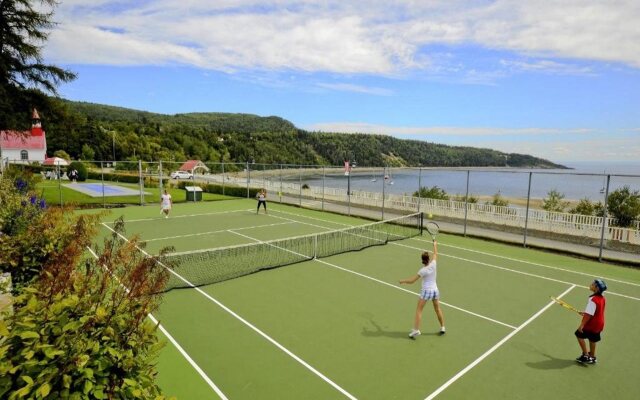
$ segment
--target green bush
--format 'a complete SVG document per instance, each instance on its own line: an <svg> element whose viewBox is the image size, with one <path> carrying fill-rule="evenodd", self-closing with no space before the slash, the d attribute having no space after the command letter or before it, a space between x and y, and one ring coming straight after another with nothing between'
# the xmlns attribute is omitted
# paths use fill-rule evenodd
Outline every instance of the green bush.
<svg viewBox="0 0 640 400"><path fill-rule="evenodd" d="M224 195L233 197L246 198L247 196L247 191L246 187L230 186L224 186ZM218 184L207 184L203 185L199 185L205 193L223 194L223 186ZM177 183L177 188L183 189L187 186L192 186L193 182L181 181ZM249 198L255 198L260 189L250 188L249 191Z"/></svg>
<svg viewBox="0 0 640 400"><path fill-rule="evenodd" d="M80 181L86 181L86 180L88 176L88 172L86 167L83 162L75 161L74 161L70 163L70 164L67 168L67 176L70 176L70 172L75 169L78 173L78 177L77 180Z"/></svg>
<svg viewBox="0 0 640 400"><path fill-rule="evenodd" d="M117 235L123 233L123 220L117 221L113 235L106 239L97 259L86 257L86 250L93 240L100 215L76 215L62 208L33 212L26 211L35 205L24 199L31 195L23 192L23 184L0 177L0 245L0 266L20 282L30 283L18 288L12 303L13 314L0 316L0 398L7 399L163 399L160 390L154 382L156 356L161 347L155 329L146 316L156 310L160 300L158 295L168 279L168 272L153 259L144 256L136 247L142 245L135 240L123 243ZM13 220L18 213L23 220L18 224Z"/></svg>
<svg viewBox="0 0 640 400"><path fill-rule="evenodd" d="M445 191L436 185L430 188L424 187L420 187L419 191L414 192L413 196L416 197L426 198L430 198L442 200L449 200L449 197Z"/></svg>
<svg viewBox="0 0 640 400"><path fill-rule="evenodd" d="M569 201L564 201L565 195L561 193L555 189L548 191L547 198L543 199L542 208L547 211L552 212L564 212L565 208L569 205Z"/></svg>
<svg viewBox="0 0 640 400"><path fill-rule="evenodd" d="M616 190L609 194L607 201L607 208L609 212L616 220L616 224L621 227L632 227L634 220L640 219L640 191L632 191L629 186L624 186L624 187Z"/></svg>

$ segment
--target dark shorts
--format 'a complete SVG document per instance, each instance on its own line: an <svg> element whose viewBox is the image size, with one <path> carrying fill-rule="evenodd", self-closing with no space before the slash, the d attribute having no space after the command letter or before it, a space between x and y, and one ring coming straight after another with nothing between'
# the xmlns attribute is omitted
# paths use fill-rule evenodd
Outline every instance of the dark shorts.
<svg viewBox="0 0 640 400"><path fill-rule="evenodd" d="M261 200L263 201L259 200L258 199L258 203L257 208L259 209L261 205L263 205L265 210L266 210L267 207L266 202L267 201Z"/></svg>
<svg viewBox="0 0 640 400"><path fill-rule="evenodd" d="M577 329L575 332L576 337L583 339L587 339L591 342L598 342L602 339L601 338L600 332L592 332L584 330L580 333Z"/></svg>

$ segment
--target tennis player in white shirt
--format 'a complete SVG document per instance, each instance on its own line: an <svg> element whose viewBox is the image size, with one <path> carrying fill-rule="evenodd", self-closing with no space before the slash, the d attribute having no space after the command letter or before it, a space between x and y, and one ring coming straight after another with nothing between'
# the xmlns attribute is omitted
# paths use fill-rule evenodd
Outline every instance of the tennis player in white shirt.
<svg viewBox="0 0 640 400"><path fill-rule="evenodd" d="M404 279L399 281L400 284L411 284L422 278L422 290L418 301L415 315L414 326L409 335L410 339L414 339L421 334L420 329L423 308L427 301L432 300L434 309L440 325L440 335L445 334L444 317L439 302L440 296L436 281L437 271L437 243L434 239L433 244L434 248L433 253L425 252L422 253L422 266L414 277Z"/></svg>

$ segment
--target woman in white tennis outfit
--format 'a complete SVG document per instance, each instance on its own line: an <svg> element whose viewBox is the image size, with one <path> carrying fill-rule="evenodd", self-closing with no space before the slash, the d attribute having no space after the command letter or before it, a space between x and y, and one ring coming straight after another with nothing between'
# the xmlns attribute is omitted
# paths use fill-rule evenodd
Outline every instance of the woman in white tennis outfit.
<svg viewBox="0 0 640 400"><path fill-rule="evenodd" d="M166 219L167 218L172 207L172 202L171 195L167 193L169 192L165 189L163 194L161 196L161 213L164 213Z"/></svg>
<svg viewBox="0 0 640 400"><path fill-rule="evenodd" d="M440 325L440 335L445 334L444 317L439 302L439 292L436 281L437 271L437 243L434 239L433 244L434 248L432 256L429 252L422 253L422 266L419 270L416 275L410 278L398 281L401 284L412 284L422 277L422 290L417 305L415 316L414 326L409 335L410 339L414 339L421 334L420 329L423 308L428 300L432 300L434 309Z"/></svg>

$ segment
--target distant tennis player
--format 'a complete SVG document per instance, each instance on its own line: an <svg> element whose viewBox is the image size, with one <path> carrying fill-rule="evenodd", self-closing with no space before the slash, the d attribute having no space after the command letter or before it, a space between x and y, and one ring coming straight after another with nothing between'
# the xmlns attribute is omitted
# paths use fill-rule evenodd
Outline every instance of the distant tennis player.
<svg viewBox="0 0 640 400"><path fill-rule="evenodd" d="M264 207L265 214L267 214L267 207L266 202L267 194L265 189L261 189L261 190L257 195L258 202L257 206L257 210L256 212L258 215L260 207L262 204Z"/></svg>
<svg viewBox="0 0 640 400"><path fill-rule="evenodd" d="M172 198L170 194L169 195L166 189L165 189L163 194L161 196L161 211L165 216L165 218L168 218L170 212L172 207Z"/></svg>
<svg viewBox="0 0 640 400"><path fill-rule="evenodd" d="M446 331L444 324L444 317L439 302L439 291L436 284L437 266L437 243L434 239L433 243L434 249L432 254L426 251L422 253L422 266L415 276L405 279L399 281L400 284L411 284L422 278L422 288L420 296L418 300L413 328L409 334L410 339L414 339L421 334L420 328L423 308L428 300L432 300L434 309L440 325L440 335L444 335Z"/></svg>
<svg viewBox="0 0 640 400"><path fill-rule="evenodd" d="M606 301L602 293L607 289L606 283L600 279L596 279L590 284L590 289L593 293L589 298L585 311L581 313L582 319L578 328L575 332L578 342L583 353L575 360L581 363L594 364L597 362L596 353L596 345L601 339L601 333L604 328L604 316ZM585 339L589 339L589 352L587 349Z"/></svg>

